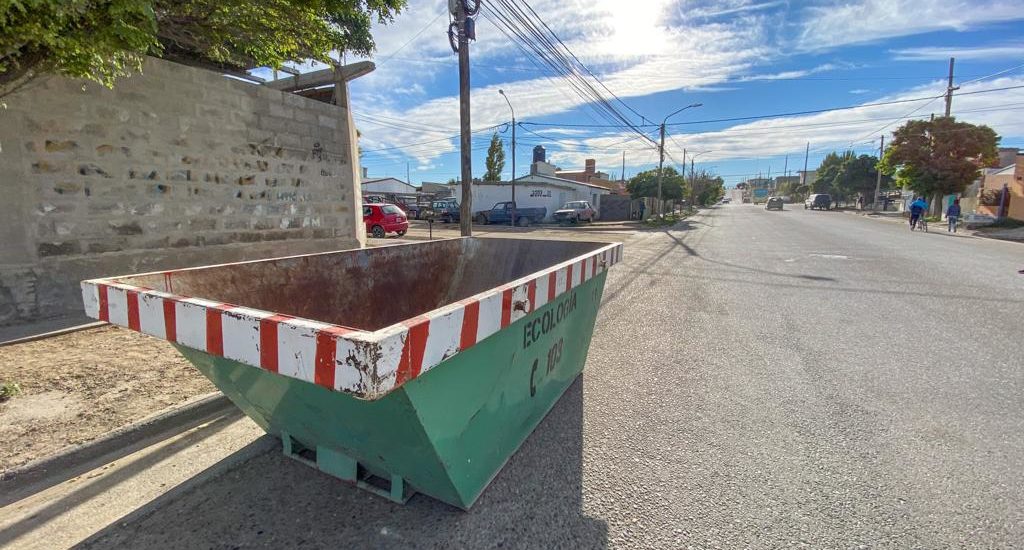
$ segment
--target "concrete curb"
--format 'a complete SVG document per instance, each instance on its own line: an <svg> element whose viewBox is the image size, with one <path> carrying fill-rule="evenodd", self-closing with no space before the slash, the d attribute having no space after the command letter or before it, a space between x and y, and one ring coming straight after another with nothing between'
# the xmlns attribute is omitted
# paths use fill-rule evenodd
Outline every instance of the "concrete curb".
<svg viewBox="0 0 1024 550"><path fill-rule="evenodd" d="M48 332L0 342L0 347L26 343L43 339L62 335L89 329L98 328L109 324L100 320L96 322L88 323Z"/></svg>
<svg viewBox="0 0 1024 550"><path fill-rule="evenodd" d="M225 415L241 416L241 412L219 391L194 398L183 403L163 410L140 420L116 429L92 441L65 448L55 454L0 473L0 508L29 495L67 480L143 448L173 433L178 433L217 417Z"/></svg>

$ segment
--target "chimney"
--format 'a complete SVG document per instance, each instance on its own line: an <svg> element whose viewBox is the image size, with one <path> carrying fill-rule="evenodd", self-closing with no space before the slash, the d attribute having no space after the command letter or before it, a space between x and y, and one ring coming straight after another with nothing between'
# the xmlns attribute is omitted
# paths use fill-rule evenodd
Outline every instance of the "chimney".
<svg viewBox="0 0 1024 550"><path fill-rule="evenodd" d="M585 159L585 174L592 174L596 173L596 163L595 159Z"/></svg>

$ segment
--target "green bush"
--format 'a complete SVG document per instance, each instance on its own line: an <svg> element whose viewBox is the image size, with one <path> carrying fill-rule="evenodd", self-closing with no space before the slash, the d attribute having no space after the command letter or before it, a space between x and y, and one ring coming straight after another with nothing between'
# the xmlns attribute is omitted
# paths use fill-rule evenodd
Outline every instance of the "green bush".
<svg viewBox="0 0 1024 550"><path fill-rule="evenodd" d="M17 395L21 392L20 386L14 382L4 382L0 387L0 403L5 402Z"/></svg>

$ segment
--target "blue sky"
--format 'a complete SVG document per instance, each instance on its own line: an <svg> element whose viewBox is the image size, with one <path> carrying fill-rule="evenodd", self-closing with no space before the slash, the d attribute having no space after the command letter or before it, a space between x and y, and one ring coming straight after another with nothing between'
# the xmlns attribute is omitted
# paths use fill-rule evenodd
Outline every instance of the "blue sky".
<svg viewBox="0 0 1024 550"><path fill-rule="evenodd" d="M624 0L527 0L561 39L611 90L652 124L685 104L704 103L672 118L667 142L670 165L682 161L684 151L709 151L697 157L698 165L723 175L730 185L761 173L782 174L787 153L790 173L803 167L805 143L810 142L811 169L831 150L877 151L879 135L891 132L906 117L943 113L943 100L911 102L806 115L770 117L751 121L703 122L726 118L760 116L935 96L943 94L949 56L957 56L956 81L964 92L981 92L954 98L953 110L958 119L991 125L1002 137L1002 146L1024 146L1024 88L987 92L983 90L1024 85L1024 10L1019 2L978 0L847 0L839 2ZM392 24L375 28L377 71L351 84L353 108L362 137L363 163L372 177L394 176L404 180L408 163L412 181L445 181L459 174L458 139L448 139L458 132L457 62L447 43L447 0L413 0ZM604 123L563 81L543 72L490 23L485 0L472 50L472 128L483 128L509 121L509 109L497 90L503 88L516 108L517 118L536 134L519 130L517 173L526 173L533 145L544 144L553 163L565 169L581 169L585 158L596 158L600 169L619 176L624 151L627 175L656 166L657 150L624 128L583 128L572 125ZM474 139L474 176L482 175L489 132L479 132ZM501 136L508 146L510 135L506 126ZM506 179L512 171L507 151ZM639 125L643 120L622 108ZM656 126L644 127L656 138Z"/></svg>

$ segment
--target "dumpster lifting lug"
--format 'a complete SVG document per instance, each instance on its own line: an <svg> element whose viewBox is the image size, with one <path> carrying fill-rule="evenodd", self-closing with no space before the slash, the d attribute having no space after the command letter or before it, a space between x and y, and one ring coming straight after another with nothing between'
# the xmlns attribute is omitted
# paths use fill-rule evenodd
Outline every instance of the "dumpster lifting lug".
<svg viewBox="0 0 1024 550"><path fill-rule="evenodd" d="M360 465L356 459L336 450L319 446L314 450L309 449L293 438L286 432L281 432L283 453L289 457L339 479L353 484L358 487L399 504L405 504L416 492L401 476L390 474L390 480L372 474Z"/></svg>

